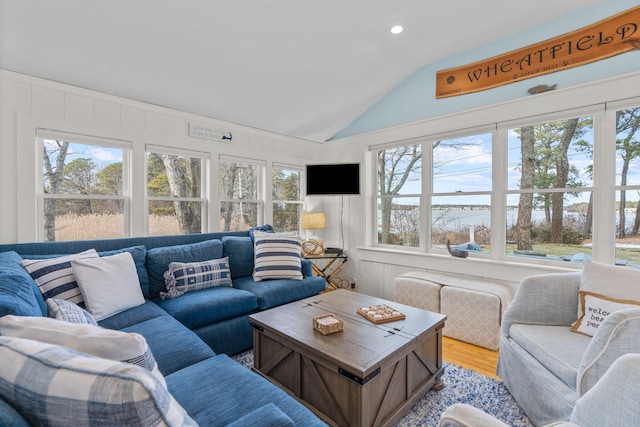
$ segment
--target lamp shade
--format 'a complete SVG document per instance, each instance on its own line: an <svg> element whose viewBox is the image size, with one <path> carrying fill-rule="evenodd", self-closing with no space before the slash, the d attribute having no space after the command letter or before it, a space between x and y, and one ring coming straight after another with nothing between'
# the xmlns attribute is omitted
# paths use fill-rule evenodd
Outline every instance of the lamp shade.
<svg viewBox="0 0 640 427"><path fill-rule="evenodd" d="M322 229L326 228L326 218L324 212L308 212L302 214L301 225L302 229Z"/></svg>

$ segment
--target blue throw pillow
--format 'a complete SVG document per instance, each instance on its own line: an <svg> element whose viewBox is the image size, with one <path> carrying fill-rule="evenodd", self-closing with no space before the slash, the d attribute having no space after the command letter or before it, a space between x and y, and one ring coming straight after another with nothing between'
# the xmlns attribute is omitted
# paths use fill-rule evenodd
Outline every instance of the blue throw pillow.
<svg viewBox="0 0 640 427"><path fill-rule="evenodd" d="M189 263L194 262L200 262L220 258L222 257L223 247L222 242L217 239L194 243L154 248L147 250L147 269L149 276L149 296L151 299L159 297L160 293L165 290L164 274L169 268L170 263L175 262Z"/></svg>
<svg viewBox="0 0 640 427"><path fill-rule="evenodd" d="M27 272L21 265L22 257L13 251L0 253L0 317L5 315L12 314L22 316L47 316L47 310L44 300L35 282Z"/></svg>
<svg viewBox="0 0 640 427"><path fill-rule="evenodd" d="M245 236L226 236L222 238L223 246L223 255L229 258L231 276L233 279L250 276L252 275L254 267L254 244L251 237Z"/></svg>
<svg viewBox="0 0 640 427"><path fill-rule="evenodd" d="M186 292L220 286L231 286L232 284L229 266L229 258L225 257L219 259L202 262L190 263L184 263L174 262L170 263L169 268L164 275L167 291L160 294L161 299L178 297Z"/></svg>

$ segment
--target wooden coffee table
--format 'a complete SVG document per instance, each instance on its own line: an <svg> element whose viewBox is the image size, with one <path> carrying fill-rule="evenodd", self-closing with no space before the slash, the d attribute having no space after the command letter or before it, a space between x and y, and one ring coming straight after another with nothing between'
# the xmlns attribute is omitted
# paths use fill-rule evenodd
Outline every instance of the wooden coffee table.
<svg viewBox="0 0 640 427"><path fill-rule="evenodd" d="M249 317L254 330L254 369L299 399L329 424L341 426L390 426L405 414L429 389L441 387L442 363L442 329L447 316L345 290L337 290L254 314ZM357 308L386 304L406 315L405 319L376 325L357 313ZM331 313L344 322L344 331L324 336L313 328L313 318Z"/></svg>

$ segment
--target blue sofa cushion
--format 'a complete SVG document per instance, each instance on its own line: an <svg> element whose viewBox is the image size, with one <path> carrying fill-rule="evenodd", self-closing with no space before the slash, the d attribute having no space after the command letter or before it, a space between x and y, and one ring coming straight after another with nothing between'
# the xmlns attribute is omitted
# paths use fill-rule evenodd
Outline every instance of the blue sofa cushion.
<svg viewBox="0 0 640 427"><path fill-rule="evenodd" d="M250 314L258 309L258 298L252 293L228 287L215 287L196 291L189 292L176 299L154 300L159 306L186 326L192 329L239 316Z"/></svg>
<svg viewBox="0 0 640 427"><path fill-rule="evenodd" d="M212 349L207 345L193 332L169 315L164 315L121 329L125 332L134 332L143 336L156 359L160 371L164 376L216 355Z"/></svg>
<svg viewBox="0 0 640 427"><path fill-rule="evenodd" d="M37 286L31 277L21 265L22 258L14 251L0 253L0 316L8 314L12 314L24 316L47 316L47 308L43 298Z"/></svg>
<svg viewBox="0 0 640 427"><path fill-rule="evenodd" d="M254 244L251 237L226 236L222 238L223 248L223 255L229 257L231 275L232 279L249 276L253 275L254 263Z"/></svg>
<svg viewBox="0 0 640 427"><path fill-rule="evenodd" d="M277 279L255 282L252 277L242 277L233 281L234 288L249 291L257 296L259 309L263 310L315 295L326 289L326 282L324 278L317 276L304 277L302 280Z"/></svg>
<svg viewBox="0 0 640 427"><path fill-rule="evenodd" d="M167 315L166 311L165 311L152 302L147 300L144 304L124 311L102 320L98 321L98 324L103 327L111 329L121 329L155 318L162 316Z"/></svg>
<svg viewBox="0 0 640 427"><path fill-rule="evenodd" d="M292 420L295 425L309 427L326 425L307 408L278 387L234 361L225 355L221 354L188 367L165 377L170 392L196 422L202 425L213 426L225 426L269 403L274 404Z"/></svg>
<svg viewBox="0 0 640 427"><path fill-rule="evenodd" d="M147 251L147 260L146 264L149 277L149 298L154 299L158 297L161 292L165 291L166 287L163 275L168 270L170 262L180 262L185 263L198 262L221 258L223 252L222 241L215 239L206 241L182 245L169 246L153 248Z"/></svg>
<svg viewBox="0 0 640 427"><path fill-rule="evenodd" d="M290 427L295 425L291 419L275 405L272 403L268 403L268 404L254 410L228 425L228 427L252 427L256 426L267 427Z"/></svg>

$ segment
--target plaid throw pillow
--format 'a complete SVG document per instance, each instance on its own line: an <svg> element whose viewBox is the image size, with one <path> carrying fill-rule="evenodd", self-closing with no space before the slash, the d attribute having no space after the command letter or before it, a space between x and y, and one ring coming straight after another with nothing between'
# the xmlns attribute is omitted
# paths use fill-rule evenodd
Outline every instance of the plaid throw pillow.
<svg viewBox="0 0 640 427"><path fill-rule="evenodd" d="M169 264L169 268L164 274L164 276L167 292L160 292L161 299L170 298L175 298L189 291L204 289L219 286L232 286L229 264L229 257L223 258L201 262L186 263L174 262Z"/></svg>
<svg viewBox="0 0 640 427"><path fill-rule="evenodd" d="M8 315L0 318L0 335L36 340L51 344L64 346L79 352L128 363L142 367L157 377L162 384L166 383L164 377L160 371L156 360L144 337L140 334L108 329L88 324L76 324L49 318L28 316L18 316Z"/></svg>
<svg viewBox="0 0 640 427"><path fill-rule="evenodd" d="M53 258L43 259L24 259L21 264L27 271L39 287L44 299L55 298L68 300L84 308L85 304L74 274L71 264L71 260L91 258L98 258L99 256L93 248L86 251L76 254Z"/></svg>
<svg viewBox="0 0 640 427"><path fill-rule="evenodd" d="M97 326L97 322L91 314L76 304L66 300L51 298L46 300L47 308L48 306L49 317L67 322L79 324L88 324Z"/></svg>
<svg viewBox="0 0 640 427"><path fill-rule="evenodd" d="M80 353L64 347L27 339L0 336L0 343L0 397L9 403L33 425L89 425L112 424L143 427L154 426L193 426L197 425L161 383L146 370L124 363Z"/></svg>
<svg viewBox="0 0 640 427"><path fill-rule="evenodd" d="M260 281L268 279L287 279L302 280L303 277L301 267L301 241L300 237L293 235L277 233L266 233L255 230L254 233L254 268L253 277L255 281Z"/></svg>

